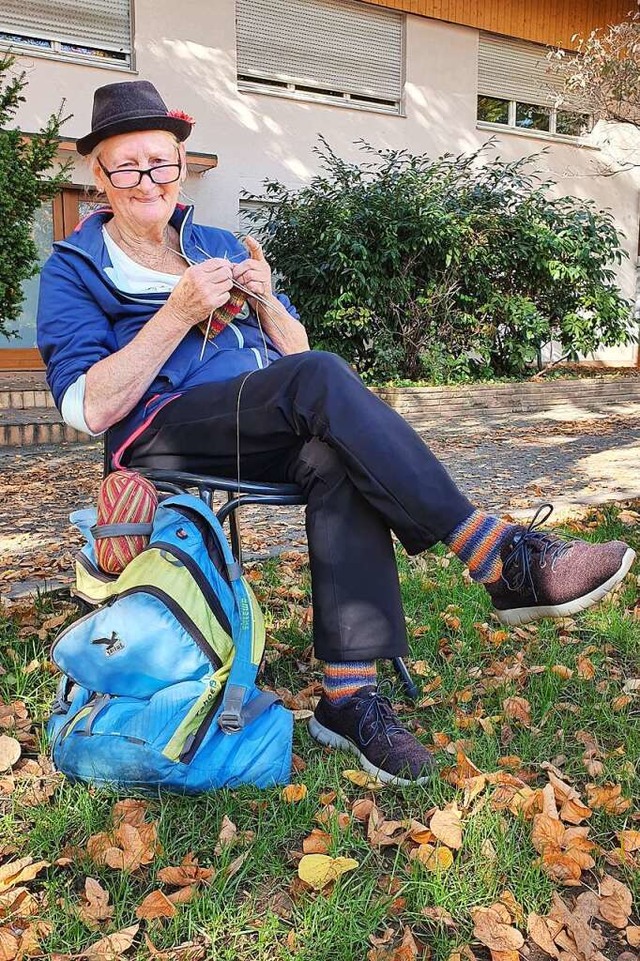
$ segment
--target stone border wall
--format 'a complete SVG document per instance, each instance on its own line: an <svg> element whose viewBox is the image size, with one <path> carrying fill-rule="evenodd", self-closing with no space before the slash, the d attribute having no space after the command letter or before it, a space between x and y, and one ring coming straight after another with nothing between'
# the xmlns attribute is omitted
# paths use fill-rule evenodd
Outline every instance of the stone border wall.
<svg viewBox="0 0 640 961"><path fill-rule="evenodd" d="M456 387L430 387L376 388L375 393L401 414L418 430L459 421L461 426L470 421L509 419L509 415L545 413L560 420L585 420L619 413L628 415L630 405L640 405L640 378L599 378L574 379Z"/></svg>

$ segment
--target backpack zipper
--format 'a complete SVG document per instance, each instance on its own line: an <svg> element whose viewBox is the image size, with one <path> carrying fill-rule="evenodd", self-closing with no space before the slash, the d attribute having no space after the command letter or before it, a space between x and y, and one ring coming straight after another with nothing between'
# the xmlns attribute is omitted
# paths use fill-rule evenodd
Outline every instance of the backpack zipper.
<svg viewBox="0 0 640 961"><path fill-rule="evenodd" d="M152 585L138 585L124 591L108 600L99 610L103 610L111 606L119 599L137 593L147 593L162 601L165 605L193 638L197 645L218 671L222 666L222 662L197 626L183 609L166 592ZM95 610L84 615L63 631L55 640L51 648L51 657L55 664L54 655L57 647L64 637L78 625L97 615ZM66 675L75 683L83 686L77 679L66 670Z"/></svg>
<svg viewBox="0 0 640 961"><path fill-rule="evenodd" d="M188 553L172 543L161 541L154 541L149 544L149 548L163 550L176 557L190 573L207 602L210 609L227 634L232 637L232 629L228 617L224 611L218 597L199 566Z"/></svg>
<svg viewBox="0 0 640 961"><path fill-rule="evenodd" d="M179 622L193 638L197 645L218 671L222 666L222 662L209 643L204 635L180 605L169 595L163 590L152 585L139 585L121 592L113 601L138 593L147 593L162 601Z"/></svg>
<svg viewBox="0 0 640 961"><path fill-rule="evenodd" d="M190 763L200 746L209 729L218 710L223 697L224 686L218 693L209 709L207 711L201 723L193 734L188 737L182 751L178 757L178 761L186 764Z"/></svg>
<svg viewBox="0 0 640 961"><path fill-rule="evenodd" d="M86 572L96 579L106 583L111 583L115 581L119 575L113 574L108 574L104 572L90 561L81 551L76 556L75 560Z"/></svg>

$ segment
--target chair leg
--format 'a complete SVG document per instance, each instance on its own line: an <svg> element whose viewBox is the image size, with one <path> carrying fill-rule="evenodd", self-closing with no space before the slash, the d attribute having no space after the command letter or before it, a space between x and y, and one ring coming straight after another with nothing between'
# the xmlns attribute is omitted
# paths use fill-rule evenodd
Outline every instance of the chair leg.
<svg viewBox="0 0 640 961"><path fill-rule="evenodd" d="M412 700L416 700L419 695L418 687L412 678L402 658L396 656L392 661L393 666L400 679L408 697Z"/></svg>
<svg viewBox="0 0 640 961"><path fill-rule="evenodd" d="M229 513L229 526L231 547L233 556L241 567L243 562L242 555L242 550L240 525L237 508ZM228 492L227 500L232 500L236 493Z"/></svg>

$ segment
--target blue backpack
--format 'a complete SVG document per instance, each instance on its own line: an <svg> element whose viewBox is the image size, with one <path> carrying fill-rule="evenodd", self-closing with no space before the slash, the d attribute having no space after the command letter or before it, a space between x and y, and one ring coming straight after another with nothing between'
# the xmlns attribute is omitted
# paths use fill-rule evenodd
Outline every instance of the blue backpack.
<svg viewBox="0 0 640 961"><path fill-rule="evenodd" d="M76 595L96 608L63 631L54 641L51 657L63 673L48 727L54 764L70 778L130 790L169 790L188 794L249 783L262 787L289 781L292 755L292 716L273 694L257 690L255 680L265 646L264 620L255 598L232 554L215 514L199 498L186 494L165 499L156 511L148 546L117 576L105 575L96 565L93 531L95 510L77 511L70 518L84 533L87 543L78 556Z"/></svg>

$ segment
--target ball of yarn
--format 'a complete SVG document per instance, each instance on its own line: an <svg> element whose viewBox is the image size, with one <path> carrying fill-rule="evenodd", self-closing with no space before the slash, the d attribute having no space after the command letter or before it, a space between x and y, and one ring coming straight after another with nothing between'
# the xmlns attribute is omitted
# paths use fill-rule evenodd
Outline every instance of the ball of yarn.
<svg viewBox="0 0 640 961"><path fill-rule="evenodd" d="M137 472L128 470L118 470L108 475L101 483L97 503L97 526L124 523L149 523L153 521L158 502L157 493L152 483ZM120 574L129 562L147 546L150 537L144 535L121 535L96 539L96 557L99 567L107 574Z"/></svg>

